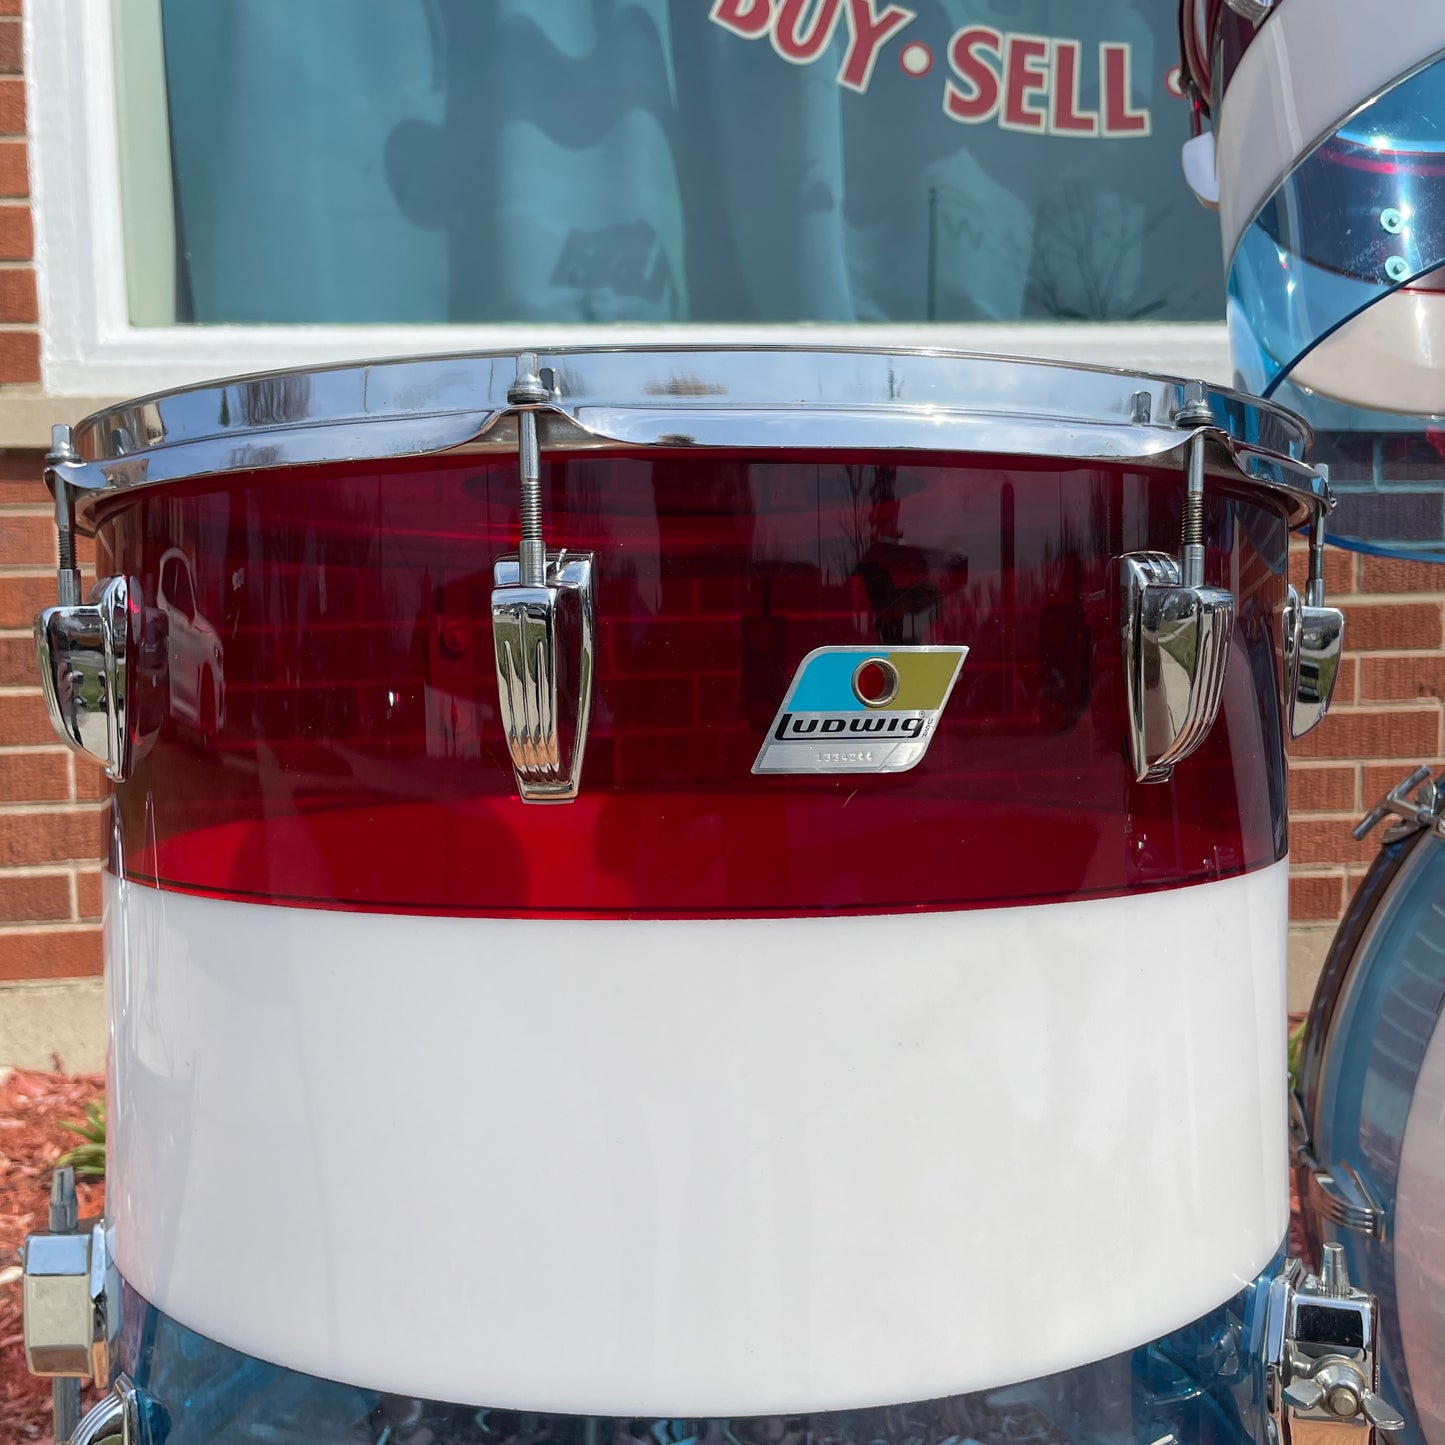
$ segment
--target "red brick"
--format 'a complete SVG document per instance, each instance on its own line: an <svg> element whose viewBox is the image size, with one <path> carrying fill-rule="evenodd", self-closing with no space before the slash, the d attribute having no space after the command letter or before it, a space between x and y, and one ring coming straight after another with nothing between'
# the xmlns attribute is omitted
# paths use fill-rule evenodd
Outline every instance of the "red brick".
<svg viewBox="0 0 1445 1445"><path fill-rule="evenodd" d="M1370 700L1407 700L1417 698L1445 699L1445 657L1437 653L1421 656L1371 656L1360 659L1363 697Z"/></svg>
<svg viewBox="0 0 1445 1445"><path fill-rule="evenodd" d="M1297 865L1338 865L1368 862L1378 850L1379 838L1372 836L1359 842L1351 837L1353 822L1346 820L1305 819L1291 820L1289 827L1289 848L1291 864Z"/></svg>
<svg viewBox="0 0 1445 1445"><path fill-rule="evenodd" d="M0 875L0 923L20 923L61 920L69 920L71 916L70 880L67 874L16 877ZM0 935L0 947L3 947L3 935Z"/></svg>
<svg viewBox="0 0 1445 1445"><path fill-rule="evenodd" d="M1333 710L1313 732L1291 743L1295 758L1328 758L1335 759L1432 757L1440 750L1440 712L1438 708L1409 710L1365 711Z"/></svg>
<svg viewBox="0 0 1445 1445"><path fill-rule="evenodd" d="M31 695L0 695L0 746L20 746L54 744L56 738L42 699L38 691Z"/></svg>
<svg viewBox="0 0 1445 1445"><path fill-rule="evenodd" d="M78 915L81 920L99 919L101 915L103 890L102 874L99 870L78 872L76 875Z"/></svg>
<svg viewBox="0 0 1445 1445"><path fill-rule="evenodd" d="M1361 580L1360 591L1366 593L1416 592L1421 593L1440 593L1445 590L1445 570L1438 564L1408 561L1399 559L1364 556L1361 560Z"/></svg>
<svg viewBox="0 0 1445 1445"><path fill-rule="evenodd" d="M37 664L35 643L28 637L0 637L0 686L35 686L37 678Z"/></svg>
<svg viewBox="0 0 1445 1445"><path fill-rule="evenodd" d="M32 627L36 613L56 603L56 581L53 575L28 577L0 576L0 628L27 628Z"/></svg>
<svg viewBox="0 0 1445 1445"><path fill-rule="evenodd" d="M1344 880L1342 875L1325 876L1292 876L1289 881L1289 917L1293 921L1337 920L1344 906Z"/></svg>
<svg viewBox="0 0 1445 1445"><path fill-rule="evenodd" d="M11 323L38 323L38 307L35 271L31 266L0 268L0 322Z"/></svg>
<svg viewBox="0 0 1445 1445"><path fill-rule="evenodd" d="M13 15L18 16L22 14L23 8L22 0L0 0L0 15Z"/></svg>
<svg viewBox="0 0 1445 1445"><path fill-rule="evenodd" d="M1352 899L1361 882L1368 873L1368 868L1364 866L1355 866L1347 869L1345 875L1344 889L1347 902Z"/></svg>
<svg viewBox="0 0 1445 1445"><path fill-rule="evenodd" d="M29 194L28 157L26 141L21 140L0 140L0 198L26 198Z"/></svg>
<svg viewBox="0 0 1445 1445"><path fill-rule="evenodd" d="M0 79L0 133L11 135L24 135L26 131L26 100L24 79L17 77Z"/></svg>
<svg viewBox="0 0 1445 1445"><path fill-rule="evenodd" d="M0 260L15 261L31 260L33 253L33 227L31 210L27 201L12 201L0 204Z"/></svg>
<svg viewBox="0 0 1445 1445"><path fill-rule="evenodd" d="M1440 648L1442 641L1441 608L1439 603L1407 603L1355 604L1345 608L1346 621L1344 637L1347 648L1353 652L1416 650Z"/></svg>
<svg viewBox="0 0 1445 1445"><path fill-rule="evenodd" d="M101 765L95 760L77 755L74 759L75 796L78 801L92 801L106 799L110 794L110 782Z"/></svg>
<svg viewBox="0 0 1445 1445"><path fill-rule="evenodd" d="M1332 696L1332 705L1350 703L1356 701L1358 696L1357 680L1359 659L1347 653L1342 659L1337 675L1335 687Z"/></svg>
<svg viewBox="0 0 1445 1445"><path fill-rule="evenodd" d="M1354 767L1291 767L1289 775L1289 805L1293 812L1339 813L1353 811L1356 806L1356 780Z"/></svg>
<svg viewBox="0 0 1445 1445"><path fill-rule="evenodd" d="M16 385L38 383L41 378L39 333L34 331L0 332L0 383Z"/></svg>
<svg viewBox="0 0 1445 1445"><path fill-rule="evenodd" d="M70 791L68 760L63 752L0 754L0 803L68 802Z"/></svg>
<svg viewBox="0 0 1445 1445"><path fill-rule="evenodd" d="M18 18L0 20L0 74L13 75L21 75L23 68L23 44L21 23Z"/></svg>
<svg viewBox="0 0 1445 1445"><path fill-rule="evenodd" d="M94 864L103 857L103 809L90 807L72 812L0 814L0 867L32 866L41 864L74 861Z"/></svg>
<svg viewBox="0 0 1445 1445"><path fill-rule="evenodd" d="M42 452L27 451L0 451L0 503L11 505L25 505L48 506L53 502L43 480L44 464Z"/></svg>
<svg viewBox="0 0 1445 1445"><path fill-rule="evenodd" d="M1417 758L1404 762L1366 765L1363 770L1363 812L1372 808L1390 791L1399 785L1419 766L1430 766L1435 776L1440 777L1445 771L1445 764L1426 753Z"/></svg>
<svg viewBox="0 0 1445 1445"><path fill-rule="evenodd" d="M1354 554L1330 547L1325 553L1324 575L1327 600L1355 591L1356 559ZM1305 544L1291 546L1289 558L1290 580L1303 597L1307 581L1309 549Z"/></svg>
<svg viewBox="0 0 1445 1445"><path fill-rule="evenodd" d="M53 516L7 515L0 519L0 567L50 568L56 566L56 534Z"/></svg>
<svg viewBox="0 0 1445 1445"><path fill-rule="evenodd" d="M0 979L7 980L93 976L102 973L101 930L97 927L82 927L44 932L0 933Z"/></svg>
<svg viewBox="0 0 1445 1445"><path fill-rule="evenodd" d="M0 449L0 483L27 480L40 477L43 469L44 450L35 448L23 449Z"/></svg>

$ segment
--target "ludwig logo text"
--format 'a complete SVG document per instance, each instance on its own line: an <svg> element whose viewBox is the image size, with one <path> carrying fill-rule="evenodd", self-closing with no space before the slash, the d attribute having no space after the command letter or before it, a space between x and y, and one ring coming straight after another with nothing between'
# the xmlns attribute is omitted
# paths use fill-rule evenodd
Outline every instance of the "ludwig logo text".
<svg viewBox="0 0 1445 1445"><path fill-rule="evenodd" d="M752 768L753 773L895 773L913 769L926 755L938 718L949 698L968 649L964 647L824 647L803 658Z"/></svg>

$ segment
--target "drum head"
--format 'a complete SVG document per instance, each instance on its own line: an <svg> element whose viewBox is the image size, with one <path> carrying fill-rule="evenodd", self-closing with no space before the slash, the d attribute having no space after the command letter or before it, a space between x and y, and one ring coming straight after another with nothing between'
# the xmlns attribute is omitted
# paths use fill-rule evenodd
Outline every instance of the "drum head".
<svg viewBox="0 0 1445 1445"><path fill-rule="evenodd" d="M1440 1445L1445 1438L1445 1231L1445 956L1445 837L1426 829L1384 848L1341 927L1312 1008L1300 1084L1316 1157L1334 1176L1353 1175L1384 1215L1383 1239L1312 1219L1314 1232L1344 1243L1353 1282L1376 1293L1381 1303L1382 1381L1386 1394L1420 1424L1412 1439Z"/></svg>

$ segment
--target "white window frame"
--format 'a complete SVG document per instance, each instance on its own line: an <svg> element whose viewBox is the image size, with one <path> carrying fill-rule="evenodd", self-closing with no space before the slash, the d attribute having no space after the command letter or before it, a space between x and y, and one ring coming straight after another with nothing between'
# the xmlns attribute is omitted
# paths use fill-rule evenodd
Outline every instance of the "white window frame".
<svg viewBox="0 0 1445 1445"><path fill-rule="evenodd" d="M1227 382L1232 374L1224 323L1083 323L794 325L324 325L135 327L128 319L110 0L41 0L26 6L24 19L44 391L51 396L132 396L225 375L372 357L489 349L523 350L558 345L696 344L749 342L920 346L1045 357ZM1214 228L1214 218L1201 214L1199 224Z"/></svg>

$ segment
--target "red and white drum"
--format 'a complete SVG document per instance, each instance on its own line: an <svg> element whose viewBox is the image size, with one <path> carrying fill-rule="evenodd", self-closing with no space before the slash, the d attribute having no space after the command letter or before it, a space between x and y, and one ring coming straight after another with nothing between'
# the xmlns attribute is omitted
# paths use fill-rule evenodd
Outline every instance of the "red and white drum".
<svg viewBox="0 0 1445 1445"><path fill-rule="evenodd" d="M163 1395L165 1330L307 1377L425 1400L596 1417L758 1416L938 1401L1122 1358L1225 1307L1276 1256L1288 1218L1284 1074L1285 738L1324 710L1338 641L1302 632L1285 574L1288 529L1322 515L1328 491L1297 459L1307 437L1290 415L1231 393L1121 373L937 353L702 349L456 357L246 379L143 401L82 423L51 469L63 502L98 539L101 592L40 621L56 721L117 775L106 923L112 1028L110 1204L116 1265L156 1335L125 1335L129 1374ZM1137 1411L1126 1366L1112 1411Z"/></svg>

